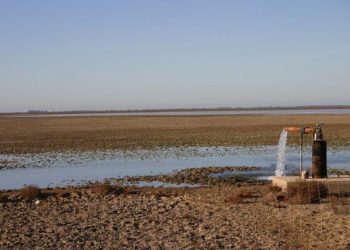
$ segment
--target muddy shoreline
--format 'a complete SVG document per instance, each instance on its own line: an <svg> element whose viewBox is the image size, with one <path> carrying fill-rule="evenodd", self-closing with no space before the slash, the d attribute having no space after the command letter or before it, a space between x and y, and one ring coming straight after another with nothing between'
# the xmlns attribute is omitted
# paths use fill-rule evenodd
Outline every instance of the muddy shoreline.
<svg viewBox="0 0 350 250"><path fill-rule="evenodd" d="M250 177L240 175L240 172L258 170L258 167L250 166L228 166L224 167L212 167L194 168L190 168L170 174L164 175L144 176L140 176L126 177L122 179L113 180L117 183L123 184L124 183L128 183L128 185L133 185L133 183L137 184L139 182L161 182L165 183L186 184L197 184L205 186L232 185L251 184L253 183L257 185L267 183L267 181L260 180ZM235 175L220 176L216 176L213 174L222 174L226 172L234 174Z"/></svg>

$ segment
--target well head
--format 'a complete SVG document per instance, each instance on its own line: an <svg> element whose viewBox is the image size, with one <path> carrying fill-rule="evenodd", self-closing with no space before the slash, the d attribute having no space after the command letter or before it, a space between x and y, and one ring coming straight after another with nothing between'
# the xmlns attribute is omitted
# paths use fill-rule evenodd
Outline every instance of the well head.
<svg viewBox="0 0 350 250"><path fill-rule="evenodd" d="M304 134L313 134L312 151L312 178L327 178L327 144L325 140L323 140L323 134L321 124L316 124L316 127L288 127L284 128L284 131L289 132L296 133L300 133L301 137L301 143L300 168L302 172L302 150L303 140Z"/></svg>

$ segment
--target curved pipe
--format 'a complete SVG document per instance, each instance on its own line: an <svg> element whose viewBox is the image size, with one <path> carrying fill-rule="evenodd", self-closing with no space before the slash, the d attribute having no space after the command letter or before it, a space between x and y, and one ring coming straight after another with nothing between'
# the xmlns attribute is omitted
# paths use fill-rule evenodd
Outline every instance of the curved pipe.
<svg viewBox="0 0 350 250"><path fill-rule="evenodd" d="M285 130L284 131L288 132L292 132L301 133L302 132L303 128L295 127L287 127L283 129ZM305 134L315 134L316 132L316 128L313 128L308 127L304 128L304 131Z"/></svg>

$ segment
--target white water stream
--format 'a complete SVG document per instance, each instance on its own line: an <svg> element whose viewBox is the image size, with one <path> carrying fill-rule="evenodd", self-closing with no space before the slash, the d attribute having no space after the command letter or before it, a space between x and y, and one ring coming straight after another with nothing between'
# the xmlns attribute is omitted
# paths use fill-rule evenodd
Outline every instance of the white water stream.
<svg viewBox="0 0 350 250"><path fill-rule="evenodd" d="M280 135L279 144L278 143L277 160L275 174L277 176L284 176L286 173L285 169L286 159L286 152L287 142L288 132L284 130L283 130Z"/></svg>

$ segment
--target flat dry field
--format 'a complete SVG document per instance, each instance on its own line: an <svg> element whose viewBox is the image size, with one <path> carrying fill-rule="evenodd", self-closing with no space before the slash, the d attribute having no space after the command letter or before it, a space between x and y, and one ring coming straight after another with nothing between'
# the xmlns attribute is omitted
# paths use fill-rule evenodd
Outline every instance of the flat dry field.
<svg viewBox="0 0 350 250"><path fill-rule="evenodd" d="M238 115L234 116L159 116L148 117L143 116L133 117L44 117L36 118L24 117L20 118L8 117L0 117L0 154L21 153L31 153L57 151L74 150L123 149L189 146L234 146L275 145L278 141L280 132L283 127L292 125L303 126L309 126L319 123L325 123L324 132L330 146L336 147L345 146L350 146L350 115L302 115L280 116L256 115ZM297 135L290 137L290 142L295 144L298 140Z"/></svg>
<svg viewBox="0 0 350 250"><path fill-rule="evenodd" d="M138 190L128 189L121 195L95 193L93 188L81 189L42 190L48 197L40 199L39 204L18 198L16 191L4 194L9 196L8 201L0 202L0 249L350 249L350 213L348 199L343 205L336 195L331 202L327 201L317 204L294 205L282 202L276 202L273 194L267 186L236 187L232 185L207 188L191 189L171 189L143 188ZM240 193L244 195L244 199L239 201L231 198Z"/></svg>

